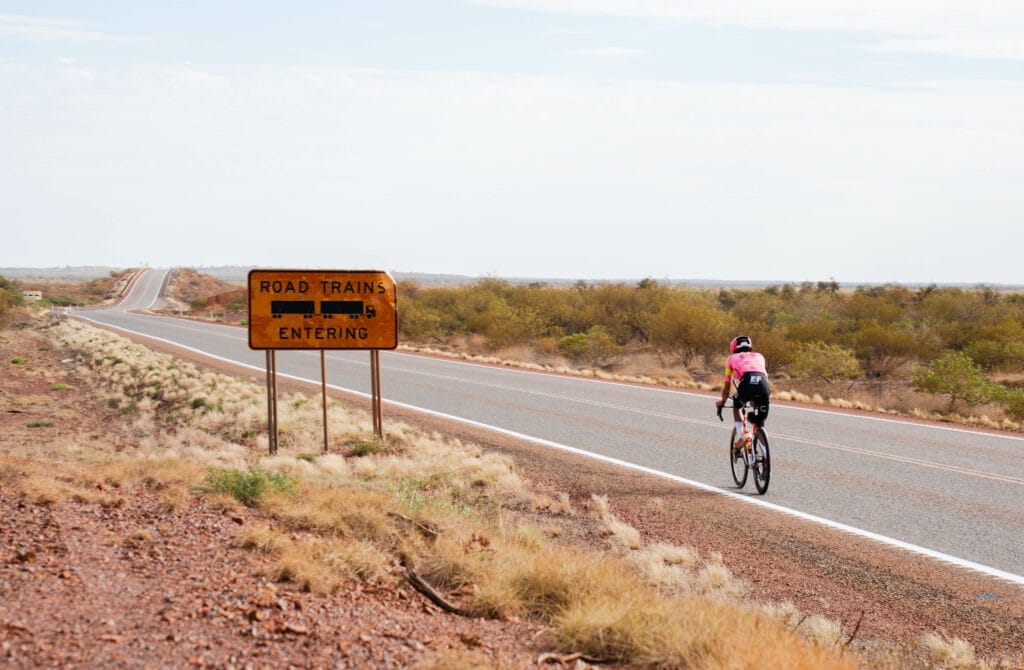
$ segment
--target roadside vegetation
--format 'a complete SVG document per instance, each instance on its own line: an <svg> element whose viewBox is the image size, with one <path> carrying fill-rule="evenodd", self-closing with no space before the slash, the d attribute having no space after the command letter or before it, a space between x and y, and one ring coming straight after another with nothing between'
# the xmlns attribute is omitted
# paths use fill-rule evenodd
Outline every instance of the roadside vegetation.
<svg viewBox="0 0 1024 670"><path fill-rule="evenodd" d="M10 321L20 311L24 304L22 296L22 288L18 282L4 277L0 274L0 327L7 325Z"/></svg>
<svg viewBox="0 0 1024 670"><path fill-rule="evenodd" d="M747 333L767 359L776 398L843 408L886 412L1019 431L1024 423L1024 292L931 286L909 288L894 284L842 288L834 281L751 288L704 289L669 285L649 278L636 283L519 284L489 277L471 284L452 286L422 285L414 281L399 282L400 343L405 349L549 371L707 390L719 388L726 344L736 333ZM243 285L222 281L191 269L177 269L172 276L169 295L191 316L245 325L246 299Z"/></svg>
<svg viewBox="0 0 1024 670"><path fill-rule="evenodd" d="M167 296L175 306L172 310L199 318L237 323L247 315L247 299L245 283L225 281L190 268L175 268L171 273L168 284Z"/></svg>
<svg viewBox="0 0 1024 670"><path fill-rule="evenodd" d="M129 486L146 486L158 494L168 515L187 507L196 497L257 516L240 530L235 544L259 555L267 578L293 584L312 593L331 593L356 580L384 587L413 589L452 615L537 622L553 660L599 661L654 668L811 668L996 667L978 659L965 642L933 634L914 648L861 647L856 630L798 611L790 604L751 601L748 586L730 574L719 555L700 556L691 548L650 543L614 515L615 501L599 496L573 503L565 493L535 491L508 458L447 437L400 424L388 424L385 444L373 441L370 415L333 400L327 404L332 435L329 453L322 452L319 400L292 393L280 398L280 453L268 457L265 430L266 395L260 383L206 371L82 323L65 320L40 327L74 367L75 387L94 389L130 428L133 443L111 447L71 439L39 449L5 447L0 454L0 481L33 505L75 504L121 506ZM479 660L471 651L423 658L422 667L463 667ZM567 542L568 527L587 529L585 545Z"/></svg>
<svg viewBox="0 0 1024 670"><path fill-rule="evenodd" d="M127 286L136 271L135 269L111 270L107 276L88 280L58 279L23 279L18 282L19 290L41 290L44 299L36 306L47 307L93 306L118 297Z"/></svg>
<svg viewBox="0 0 1024 670"><path fill-rule="evenodd" d="M490 278L460 287L421 286L413 282L400 283L400 337L405 347L546 369L704 389L719 388L726 343L738 333L750 334L757 350L765 354L777 398L852 408L889 411L1019 430L1024 419L1024 293L999 291L983 286L971 289L930 286L912 289L893 284L841 289L835 281L743 289L701 289L666 285L648 278L636 284L578 282L575 286L523 285Z"/></svg>

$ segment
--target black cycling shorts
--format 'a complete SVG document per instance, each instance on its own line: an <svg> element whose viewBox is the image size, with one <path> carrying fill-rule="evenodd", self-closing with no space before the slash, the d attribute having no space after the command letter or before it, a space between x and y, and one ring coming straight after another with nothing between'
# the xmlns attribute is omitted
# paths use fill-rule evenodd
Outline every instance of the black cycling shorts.
<svg viewBox="0 0 1024 670"><path fill-rule="evenodd" d="M736 400L737 404L741 405L749 401L753 403L755 409L748 416L754 425L764 426L770 408L770 390L767 377L764 373L756 372L746 372L737 385Z"/></svg>

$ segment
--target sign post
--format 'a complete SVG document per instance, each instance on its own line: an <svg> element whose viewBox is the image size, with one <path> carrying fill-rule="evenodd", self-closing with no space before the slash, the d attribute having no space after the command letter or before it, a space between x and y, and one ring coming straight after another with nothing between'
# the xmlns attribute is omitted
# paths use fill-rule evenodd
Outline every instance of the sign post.
<svg viewBox="0 0 1024 670"><path fill-rule="evenodd" d="M277 452L277 439L278 435L277 426L277 404L276 375L276 352L273 350L267 350L266 354L267 360L267 379L268 401L268 427L269 453L272 455Z"/></svg>
<svg viewBox="0 0 1024 670"><path fill-rule="evenodd" d="M267 351L269 453L277 452L277 429L276 350L320 350L321 363L324 439L324 451L328 446L326 398L326 373L325 350L367 349L371 353L371 391L374 434L378 439L383 439L379 358L380 349L396 349L398 328L396 283L387 272L374 270L252 270L248 276L248 340L250 349Z"/></svg>

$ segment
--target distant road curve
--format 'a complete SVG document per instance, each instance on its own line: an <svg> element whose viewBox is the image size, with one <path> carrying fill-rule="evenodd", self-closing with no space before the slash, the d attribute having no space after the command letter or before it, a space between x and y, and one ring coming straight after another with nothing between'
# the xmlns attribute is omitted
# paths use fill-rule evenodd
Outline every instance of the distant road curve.
<svg viewBox="0 0 1024 670"><path fill-rule="evenodd" d="M735 492L724 453L730 427L714 418L713 399L710 395L523 371L386 351L381 354L384 398L388 402L479 425L561 449L570 450L728 495L1024 585L1024 437L785 405L775 405L768 427L773 459L772 487L763 499ZM245 329L132 312L155 305L166 271L145 271L120 306L79 312L75 315L98 324L178 345L222 360L263 370L266 354L248 349ZM328 352L328 382L333 387L367 395L370 388L367 352ZM278 353L279 373L319 382L319 354L284 351Z"/></svg>

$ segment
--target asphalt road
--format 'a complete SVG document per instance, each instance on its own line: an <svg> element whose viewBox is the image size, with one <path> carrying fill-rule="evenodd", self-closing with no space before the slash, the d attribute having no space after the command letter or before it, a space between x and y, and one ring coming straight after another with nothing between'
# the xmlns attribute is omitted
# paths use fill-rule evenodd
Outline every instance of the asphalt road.
<svg viewBox="0 0 1024 670"><path fill-rule="evenodd" d="M731 425L716 420L713 396L456 362L387 351L380 353L386 431L388 402L420 408L663 473L690 483L720 490L862 534L876 534L891 544L908 543L912 551L937 552L939 559L961 563L1024 585L1024 437L774 404L768 427L774 469L767 496L751 496L752 483L738 493L732 481L725 452ZM161 339L230 361L265 370L265 352L248 349L246 329L129 312L155 304L164 272L149 270L119 307L78 312L81 317L112 327ZM369 352L327 352L327 384L366 394L370 393ZM277 355L279 373L320 381L319 352L280 351Z"/></svg>

